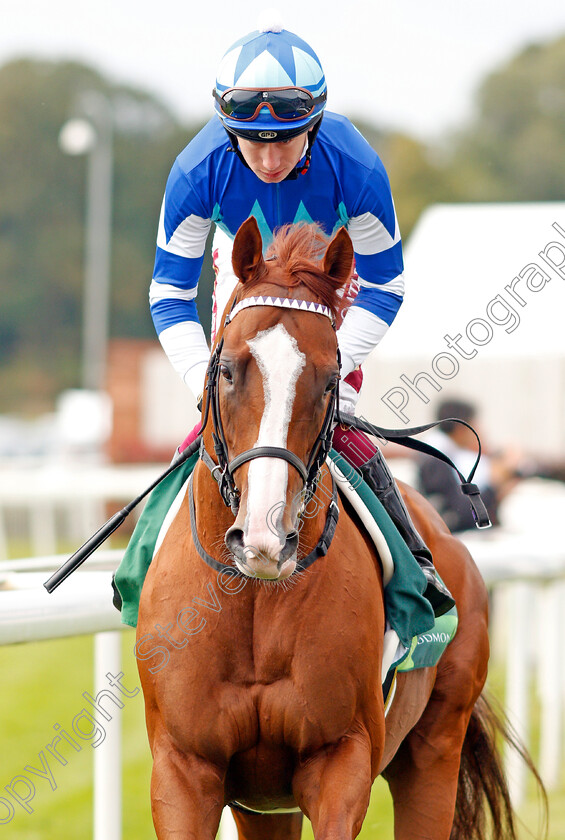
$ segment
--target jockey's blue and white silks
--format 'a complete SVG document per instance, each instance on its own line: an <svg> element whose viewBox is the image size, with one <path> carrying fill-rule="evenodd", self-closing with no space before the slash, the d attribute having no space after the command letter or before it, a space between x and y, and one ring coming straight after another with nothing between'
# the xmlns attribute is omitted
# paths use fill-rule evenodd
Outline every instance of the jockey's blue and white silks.
<svg viewBox="0 0 565 840"><path fill-rule="evenodd" d="M378 343L397 314L404 294L402 247L388 177L378 156L347 118L326 112L314 145L309 170L297 178L279 183L264 183L229 150L229 140L219 120L215 116L177 157L168 179L159 226L154 274L150 292L151 312L160 340L175 369L196 395L202 391L209 350L198 317L195 301L207 237L213 222L218 230L213 244L217 269L216 298L219 314L237 281L231 270L231 244L240 225L252 214L257 220L265 249L272 241L274 229L286 223L316 221L330 236L341 226L346 226L353 243L360 289L338 332L344 377L360 364Z"/></svg>

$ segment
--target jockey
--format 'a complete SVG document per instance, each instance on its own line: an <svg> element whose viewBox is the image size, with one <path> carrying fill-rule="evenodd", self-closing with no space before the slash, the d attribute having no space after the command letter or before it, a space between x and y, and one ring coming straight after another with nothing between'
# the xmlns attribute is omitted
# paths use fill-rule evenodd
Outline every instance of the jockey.
<svg viewBox="0 0 565 840"><path fill-rule="evenodd" d="M199 402L201 398L210 352L197 312L195 299L208 234L214 222L213 256L216 275L213 308L213 336L224 308L237 282L231 264L232 241L241 223L252 214L257 220L266 249L277 227L289 223L316 221L328 234L345 225L354 245L356 269L342 299L343 306L337 335L342 359L341 410L353 415L362 380L360 365L385 334L401 305L404 289L401 241L387 174L378 156L347 118L326 111L326 81L319 59L306 42L278 25L270 25L246 35L230 47L220 63L213 95L216 114L177 157L168 179L160 217L154 273L150 291L151 312L160 341L171 363ZM380 499L424 571L428 583L426 594L438 616L453 607L454 601L435 573L430 553L416 530L381 452L361 432L337 426L333 446L359 470ZM185 440L185 445L198 434L198 428Z"/></svg>

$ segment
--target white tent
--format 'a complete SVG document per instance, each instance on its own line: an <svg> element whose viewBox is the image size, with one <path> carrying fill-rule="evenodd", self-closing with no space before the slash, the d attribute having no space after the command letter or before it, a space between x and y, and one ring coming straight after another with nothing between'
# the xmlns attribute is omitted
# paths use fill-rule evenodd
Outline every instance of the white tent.
<svg viewBox="0 0 565 840"><path fill-rule="evenodd" d="M400 428L432 420L437 402L448 397L463 397L478 405L489 440L512 441L532 451L549 454L565 450L565 202L537 203L435 205L424 212L405 249L406 299L395 322L380 345L364 365L366 384L358 412L382 426Z"/></svg>

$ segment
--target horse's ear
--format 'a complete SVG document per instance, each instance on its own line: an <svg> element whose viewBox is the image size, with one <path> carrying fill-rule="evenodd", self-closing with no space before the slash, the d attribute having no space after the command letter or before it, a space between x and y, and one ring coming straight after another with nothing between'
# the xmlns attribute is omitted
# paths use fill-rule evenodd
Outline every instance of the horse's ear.
<svg viewBox="0 0 565 840"><path fill-rule="evenodd" d="M322 267L324 272L332 277L341 285L350 279L353 271L354 261L354 251L350 236L344 227L341 227L334 236L327 247L322 263Z"/></svg>
<svg viewBox="0 0 565 840"><path fill-rule="evenodd" d="M262 251L262 239L257 222L254 217L249 217L240 227L235 236L232 254L232 265L235 274L242 283L256 277L264 266Z"/></svg>

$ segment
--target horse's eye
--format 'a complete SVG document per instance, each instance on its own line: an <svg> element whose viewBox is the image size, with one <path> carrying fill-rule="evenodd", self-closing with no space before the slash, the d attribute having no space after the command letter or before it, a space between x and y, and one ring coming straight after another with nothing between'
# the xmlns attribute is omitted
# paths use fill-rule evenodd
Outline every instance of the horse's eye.
<svg viewBox="0 0 565 840"><path fill-rule="evenodd" d="M325 394L331 393L331 392L335 391L336 388L338 383L339 378L336 374L335 376L332 376L327 385L325 390Z"/></svg>
<svg viewBox="0 0 565 840"><path fill-rule="evenodd" d="M231 372L226 364L220 363L219 370L221 377L229 383L232 383L232 376Z"/></svg>

